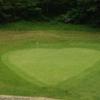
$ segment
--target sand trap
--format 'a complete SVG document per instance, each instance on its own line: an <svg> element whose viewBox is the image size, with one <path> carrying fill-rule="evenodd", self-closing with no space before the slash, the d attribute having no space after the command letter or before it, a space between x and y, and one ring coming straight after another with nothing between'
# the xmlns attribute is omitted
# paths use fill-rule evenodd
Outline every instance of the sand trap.
<svg viewBox="0 0 100 100"><path fill-rule="evenodd" d="M26 97L26 96L8 96L8 95L0 95L0 100L58 100L58 99L47 98L47 97ZM60 100L60 99L59 100Z"/></svg>

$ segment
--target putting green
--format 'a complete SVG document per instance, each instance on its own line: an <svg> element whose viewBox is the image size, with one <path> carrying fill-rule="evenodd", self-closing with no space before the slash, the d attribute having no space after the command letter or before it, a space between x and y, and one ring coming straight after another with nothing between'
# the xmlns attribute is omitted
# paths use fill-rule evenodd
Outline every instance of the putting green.
<svg viewBox="0 0 100 100"><path fill-rule="evenodd" d="M34 78L41 82L42 82L48 85L54 85L60 82L61 82L81 73L88 68L93 66L99 59L100 61L100 52L96 50L81 48L71 48L55 49L37 48L33 48L35 49L27 49L15 51L13 51L3 55L2 58L3 62L8 65L8 67L14 71L19 75L24 78L31 81L31 82L34 81Z"/></svg>

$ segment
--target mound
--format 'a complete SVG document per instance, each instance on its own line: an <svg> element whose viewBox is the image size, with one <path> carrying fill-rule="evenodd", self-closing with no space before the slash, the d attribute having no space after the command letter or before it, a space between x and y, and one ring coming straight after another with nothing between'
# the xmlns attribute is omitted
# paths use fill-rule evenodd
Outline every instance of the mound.
<svg viewBox="0 0 100 100"><path fill-rule="evenodd" d="M100 61L100 52L95 50L82 48L71 48L53 49L39 48L36 48L32 49L27 49L15 51L13 51L3 55L2 58L3 62L11 69L17 73L19 75L29 81L33 82L33 80L36 80L38 82L43 83L47 85L53 85L58 84L58 83L68 79L72 77L77 75L90 67L94 67L93 66L99 59Z"/></svg>

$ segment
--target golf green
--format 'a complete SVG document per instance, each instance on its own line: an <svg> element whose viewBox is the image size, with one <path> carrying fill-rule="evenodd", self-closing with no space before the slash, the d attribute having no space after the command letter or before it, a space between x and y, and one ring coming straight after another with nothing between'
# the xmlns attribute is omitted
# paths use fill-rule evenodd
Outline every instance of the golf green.
<svg viewBox="0 0 100 100"><path fill-rule="evenodd" d="M68 79L81 73L90 67L93 67L96 62L100 60L100 52L96 50L81 48L66 48L54 49L48 48L50 49L42 48L33 48L29 49L26 49L14 51L9 52L3 55L2 58L3 62L12 70L19 75L25 79L32 82L35 79L39 82L43 83L47 85L53 85L58 84L58 83Z"/></svg>

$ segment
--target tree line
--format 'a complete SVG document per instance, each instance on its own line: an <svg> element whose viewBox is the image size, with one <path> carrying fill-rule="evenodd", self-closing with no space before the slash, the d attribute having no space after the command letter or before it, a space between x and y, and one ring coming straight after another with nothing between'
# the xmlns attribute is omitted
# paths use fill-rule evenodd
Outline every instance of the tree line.
<svg viewBox="0 0 100 100"><path fill-rule="evenodd" d="M99 25L100 23L100 0L0 0L0 23L11 22L19 20L29 20L44 21L48 21L52 20L59 21L67 23L73 23L88 24L92 24Z"/></svg>

